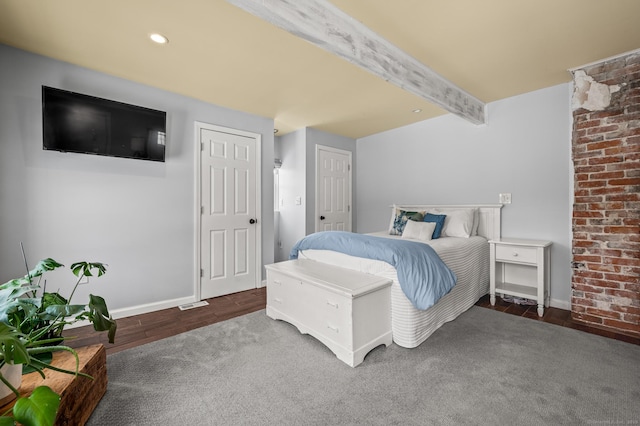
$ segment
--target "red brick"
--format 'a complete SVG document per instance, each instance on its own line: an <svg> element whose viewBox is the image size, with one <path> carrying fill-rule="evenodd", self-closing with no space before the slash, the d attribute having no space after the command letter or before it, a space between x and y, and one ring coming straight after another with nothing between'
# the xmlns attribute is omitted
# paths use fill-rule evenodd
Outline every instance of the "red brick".
<svg viewBox="0 0 640 426"><path fill-rule="evenodd" d="M630 55L607 62L586 67L585 71L597 81L607 84L628 83L618 92L613 94L611 106L602 111L589 112L583 109L572 112L574 117L571 155L574 166L574 208L572 216L573 239L572 244L572 260L582 267L572 269L572 317L577 321L601 325L629 333L640 333L640 147L640 55ZM619 306L618 301L630 300L630 306Z"/></svg>
<svg viewBox="0 0 640 426"><path fill-rule="evenodd" d="M586 308L586 313L592 315L605 318L617 319L621 319L622 317L623 316L619 313L614 311L611 311L600 309L589 307Z"/></svg>
<svg viewBox="0 0 640 426"><path fill-rule="evenodd" d="M591 165L607 164L614 163L620 163L624 161L624 157L620 155L613 155L615 156L599 157L590 158L588 164Z"/></svg>
<svg viewBox="0 0 640 426"><path fill-rule="evenodd" d="M623 109L612 109L610 110L600 111L596 111L590 114L590 118L594 120L599 119L612 117L620 115L624 113Z"/></svg>
<svg viewBox="0 0 640 426"><path fill-rule="evenodd" d="M587 145L586 149L589 151L600 150L613 147L619 147L622 142L619 138L614 140L610 140L598 142L594 142L587 144Z"/></svg>
<svg viewBox="0 0 640 426"><path fill-rule="evenodd" d="M574 211L573 213L573 217L584 217L589 218L593 217L598 218L602 218L603 216L604 215L600 212L586 211Z"/></svg>
<svg viewBox="0 0 640 426"><path fill-rule="evenodd" d="M575 183L577 188L596 188L607 187L607 181L605 180L596 180L590 179L588 180L577 180Z"/></svg>
<svg viewBox="0 0 640 426"><path fill-rule="evenodd" d="M639 293L640 293L640 284L638 281L640 278L636 278L636 283L625 283L624 285L624 289L628 291Z"/></svg>
<svg viewBox="0 0 640 426"><path fill-rule="evenodd" d="M575 170L576 173L592 173L601 172L607 170L606 166L602 165L595 166L589 165L591 166L586 166L576 167Z"/></svg>
<svg viewBox="0 0 640 426"><path fill-rule="evenodd" d="M598 324L602 324L603 322L603 318L590 315L589 315L585 313L577 313L575 318L581 321ZM610 320L613 321L615 320Z"/></svg>
<svg viewBox="0 0 640 426"><path fill-rule="evenodd" d="M612 319L605 319L602 324L613 328L627 330L636 332L640 332L640 324L636 323L630 323L616 320ZM594 320L590 322L595 322Z"/></svg>
<svg viewBox="0 0 640 426"><path fill-rule="evenodd" d="M637 281L637 278L628 275L618 274L605 274L604 277L607 280L614 281L618 283L633 283ZM620 287L620 284L615 284L619 287Z"/></svg>
<svg viewBox="0 0 640 426"><path fill-rule="evenodd" d="M596 287L584 284L574 284L573 286L573 290L578 291L590 293L604 293L604 288Z"/></svg>
<svg viewBox="0 0 640 426"><path fill-rule="evenodd" d="M604 232L606 233L617 234L638 234L639 230L634 226L605 226L604 228Z"/></svg>
<svg viewBox="0 0 640 426"><path fill-rule="evenodd" d="M626 258L605 258L605 260L609 260L612 264L617 265L638 266L640 266L640 259Z"/></svg>
<svg viewBox="0 0 640 426"><path fill-rule="evenodd" d="M577 197L574 197L575 204L592 203L596 202L595 203L604 201L603 197L599 196L581 196Z"/></svg>
<svg viewBox="0 0 640 426"><path fill-rule="evenodd" d="M639 293L626 290L614 289L607 289L606 288L605 293L607 295L626 298L633 300L638 300L640 299L640 295Z"/></svg>
<svg viewBox="0 0 640 426"><path fill-rule="evenodd" d="M627 306L623 306L612 304L611 309L617 312L624 313L626 313L636 315L640 315L640 307Z"/></svg>
<svg viewBox="0 0 640 426"><path fill-rule="evenodd" d="M579 255L574 255L572 260L579 262L588 262L601 263L603 257L599 256Z"/></svg>
<svg viewBox="0 0 640 426"><path fill-rule="evenodd" d="M587 240L580 240L578 241L574 241L573 244L574 247L591 247L598 246L599 244L593 241Z"/></svg>
<svg viewBox="0 0 640 426"><path fill-rule="evenodd" d="M640 315L632 314L624 314L622 318L624 320L622 321L628 322L634 324L640 324Z"/></svg>
<svg viewBox="0 0 640 426"><path fill-rule="evenodd" d="M607 125L596 127L594 127L587 129L587 135L598 134L612 132L620 129L618 124L614 124L612 125Z"/></svg>
<svg viewBox="0 0 640 426"><path fill-rule="evenodd" d="M624 178L622 179L610 179L608 182L609 185L627 185L625 186L632 185L640 185L640 178Z"/></svg>
<svg viewBox="0 0 640 426"><path fill-rule="evenodd" d="M612 194L608 194L605 199L608 201L618 201L631 202L640 201L640 194L638 193L616 193Z"/></svg>
<svg viewBox="0 0 640 426"><path fill-rule="evenodd" d="M592 173L590 176L591 179L599 180L600 179L616 179L620 178L621 179L625 177L625 172L623 171L605 171L607 172L596 173Z"/></svg>
<svg viewBox="0 0 640 426"><path fill-rule="evenodd" d="M598 119L596 120L588 120L590 121L582 120L575 124L574 128L577 129L585 129L587 128L600 126L601 122L602 121Z"/></svg>
<svg viewBox="0 0 640 426"><path fill-rule="evenodd" d="M593 188L589 189L590 195L607 195L605 196L615 195L623 193L625 193L625 187L621 186L605 186L607 187L597 188Z"/></svg>
<svg viewBox="0 0 640 426"><path fill-rule="evenodd" d="M597 264L592 263L588 264L588 266L589 271L590 270L615 273L620 272L620 266L608 264ZM606 279L606 274L605 277Z"/></svg>

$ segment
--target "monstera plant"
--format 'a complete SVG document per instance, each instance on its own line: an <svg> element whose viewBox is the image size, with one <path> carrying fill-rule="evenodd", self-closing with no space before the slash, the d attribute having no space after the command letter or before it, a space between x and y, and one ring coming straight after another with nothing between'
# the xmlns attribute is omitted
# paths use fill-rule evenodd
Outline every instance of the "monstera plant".
<svg viewBox="0 0 640 426"><path fill-rule="evenodd" d="M107 331L110 344L114 342L117 325L110 315L104 298L91 294L87 304L72 304L71 300L78 286L84 277L89 277L96 273L98 277L106 274L106 265L94 262L78 262L71 265L70 269L77 279L69 297L65 298L57 292L46 292L46 281L42 281L45 273L64 266L49 257L41 261L23 277L8 281L0 286L0 368L6 364L20 364L37 372L43 377L45 368L70 374L88 376L78 372L79 359L76 352L71 348L62 344L64 340L62 333L66 326L79 321L90 321L96 331ZM53 424L59 405L59 396L46 386L38 386L28 398L21 397L18 390L0 373L0 380L16 395L17 399L13 409L6 413L0 413L0 426L13 425L17 422L26 426L41 426ZM58 369L49 363L52 352L60 350L71 352L76 358L76 371Z"/></svg>

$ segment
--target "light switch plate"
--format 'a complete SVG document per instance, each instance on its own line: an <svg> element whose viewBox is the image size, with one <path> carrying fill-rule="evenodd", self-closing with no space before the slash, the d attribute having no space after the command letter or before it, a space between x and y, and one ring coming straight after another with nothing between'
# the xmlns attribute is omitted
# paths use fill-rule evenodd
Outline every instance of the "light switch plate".
<svg viewBox="0 0 640 426"><path fill-rule="evenodd" d="M511 204L512 196L511 198L511 193L500 193L499 196L499 202L502 204Z"/></svg>

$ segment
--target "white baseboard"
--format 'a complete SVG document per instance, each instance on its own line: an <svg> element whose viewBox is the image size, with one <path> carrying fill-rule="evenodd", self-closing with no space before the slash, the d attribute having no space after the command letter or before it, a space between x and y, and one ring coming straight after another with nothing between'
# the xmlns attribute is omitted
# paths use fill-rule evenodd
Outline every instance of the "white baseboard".
<svg viewBox="0 0 640 426"><path fill-rule="evenodd" d="M266 287L267 283L267 281L266 280L262 280L260 284L260 285L259 289L260 288Z"/></svg>
<svg viewBox="0 0 640 426"><path fill-rule="evenodd" d="M180 305L197 302L195 296L188 297L146 304L110 311L111 316L116 319L137 315L144 314L156 311L180 306ZM88 321L80 321L66 327L64 328L68 329L90 325L92 324Z"/></svg>
<svg viewBox="0 0 640 426"><path fill-rule="evenodd" d="M556 308L566 310L571 310L571 306L569 301L566 301L554 299L550 299L550 306Z"/></svg>

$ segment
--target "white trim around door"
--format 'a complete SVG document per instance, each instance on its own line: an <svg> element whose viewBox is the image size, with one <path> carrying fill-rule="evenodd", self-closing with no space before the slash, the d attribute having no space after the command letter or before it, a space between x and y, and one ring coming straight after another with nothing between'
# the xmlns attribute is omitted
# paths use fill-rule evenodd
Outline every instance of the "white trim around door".
<svg viewBox="0 0 640 426"><path fill-rule="evenodd" d="M203 145L201 141L203 131L213 131L241 137L255 139L255 211L253 219L255 219L255 265L248 265L255 269L255 281L253 288L262 287L262 227L261 204L261 134L234 129L196 121L194 127L194 198L195 202L194 209L194 290L195 300L203 300L201 275L203 271L202 258L202 217L203 207L202 184L202 161Z"/></svg>

